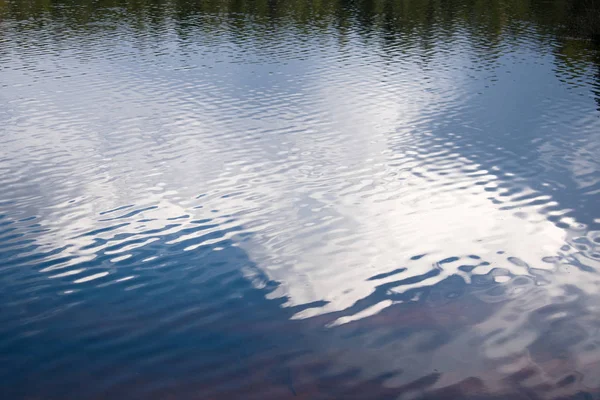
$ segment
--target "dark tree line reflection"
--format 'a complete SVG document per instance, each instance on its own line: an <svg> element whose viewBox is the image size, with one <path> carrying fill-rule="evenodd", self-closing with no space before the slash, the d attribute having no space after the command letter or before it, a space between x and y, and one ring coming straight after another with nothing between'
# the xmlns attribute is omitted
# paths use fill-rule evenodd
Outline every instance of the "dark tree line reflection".
<svg viewBox="0 0 600 400"><path fill-rule="evenodd" d="M335 28L342 42L350 26L359 26L358 32L367 40L383 37L384 48L391 48L396 40L408 46L411 41L419 41L421 46L435 46L433 41L445 36L449 41L453 37L468 34L480 51L493 53L505 34L518 36L520 31L532 26L538 33L541 41L556 41L555 51L558 68L576 74L583 64L593 63L600 69L600 58L595 50L600 40L600 3L594 0L551 1L529 0L448 0L340 0L336 1L236 0L227 1L219 0L200 1L188 0L102 0L66 1L36 0L22 1L0 0L0 18L16 20L29 23L19 25L17 29L37 29L46 23L60 21L74 31L85 30L114 29L116 23L127 22L133 28L159 40L165 26L174 26L183 41L193 40L196 31L209 35L223 23L221 16L227 16L230 21L236 21L229 28L268 42L272 37L273 30L291 28L310 36ZM250 24L254 27L251 31L244 27Z"/></svg>

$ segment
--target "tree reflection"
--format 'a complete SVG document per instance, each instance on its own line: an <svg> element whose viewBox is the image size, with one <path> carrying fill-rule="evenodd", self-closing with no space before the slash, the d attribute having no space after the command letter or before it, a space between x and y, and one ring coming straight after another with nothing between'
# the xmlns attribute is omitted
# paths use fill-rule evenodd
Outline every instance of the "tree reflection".
<svg viewBox="0 0 600 400"><path fill-rule="evenodd" d="M312 2L273 0L217 0L201 1L179 0L102 0L66 1L34 0L28 1L0 0L0 18L36 22L33 26L59 20L73 30L97 30L96 22L112 23L128 22L136 29L160 36L164 28L174 24L183 41L190 40L197 29L210 36L222 23L221 15L226 15L234 22L231 28L246 35L255 34L258 40L264 30L293 28L308 35L318 35L318 32L333 28L342 39L349 24L360 26L359 33L368 41L382 36L384 49L393 47L394 41L400 40L406 45L416 39L426 49L442 36L431 34L432 30L442 30L447 38L468 33L470 39L477 42L474 48L489 55L494 54L503 34L510 33L517 35L523 24L531 24L541 33L540 40L556 40L558 44L556 61L561 69L563 63L594 63L598 67L598 57L592 56L600 37L600 4L594 0L559 1L541 2L537 0L452 0L448 1L430 0L407 1L403 0L325 0ZM14 29L31 29L29 24L20 24ZM250 24L254 27L254 32L244 28ZM264 40L271 39L263 35Z"/></svg>

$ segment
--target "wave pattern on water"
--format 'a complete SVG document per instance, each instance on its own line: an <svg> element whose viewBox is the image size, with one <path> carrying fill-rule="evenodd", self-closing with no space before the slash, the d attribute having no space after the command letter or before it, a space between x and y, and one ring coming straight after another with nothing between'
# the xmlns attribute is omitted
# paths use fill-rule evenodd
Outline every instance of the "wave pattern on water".
<svg viewBox="0 0 600 400"><path fill-rule="evenodd" d="M533 6L528 14L509 2L480 12L467 1L451 1L448 9L421 0L399 10L386 1L380 10L367 1L325 5L308 13L293 7L225 9L226 3L188 8L176 1L122 6L62 3L37 9L11 1L0 4L0 300L0 391L12 399L220 399L565 398L600 395L600 349L598 297L600 257L600 121L597 109L598 77L593 43L576 44L577 54L545 24L547 16Z"/></svg>

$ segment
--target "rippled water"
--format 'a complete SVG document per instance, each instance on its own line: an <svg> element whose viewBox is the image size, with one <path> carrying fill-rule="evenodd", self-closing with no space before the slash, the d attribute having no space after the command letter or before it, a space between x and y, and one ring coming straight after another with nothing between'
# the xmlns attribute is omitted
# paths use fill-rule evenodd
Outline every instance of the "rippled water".
<svg viewBox="0 0 600 400"><path fill-rule="evenodd" d="M0 391L3 399L492 399L600 398L600 54L595 43L560 30L574 18L565 2L469 1L230 2L140 1L0 1Z"/></svg>

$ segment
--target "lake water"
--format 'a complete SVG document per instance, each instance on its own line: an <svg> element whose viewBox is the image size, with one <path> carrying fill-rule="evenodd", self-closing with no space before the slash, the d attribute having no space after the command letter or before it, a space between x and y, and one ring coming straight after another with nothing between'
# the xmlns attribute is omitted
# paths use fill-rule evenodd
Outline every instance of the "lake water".
<svg viewBox="0 0 600 400"><path fill-rule="evenodd" d="M390 0L320 1L136 1L0 0L0 391L2 399L507 399L600 399L600 48L570 28L590 12L563 1Z"/></svg>

